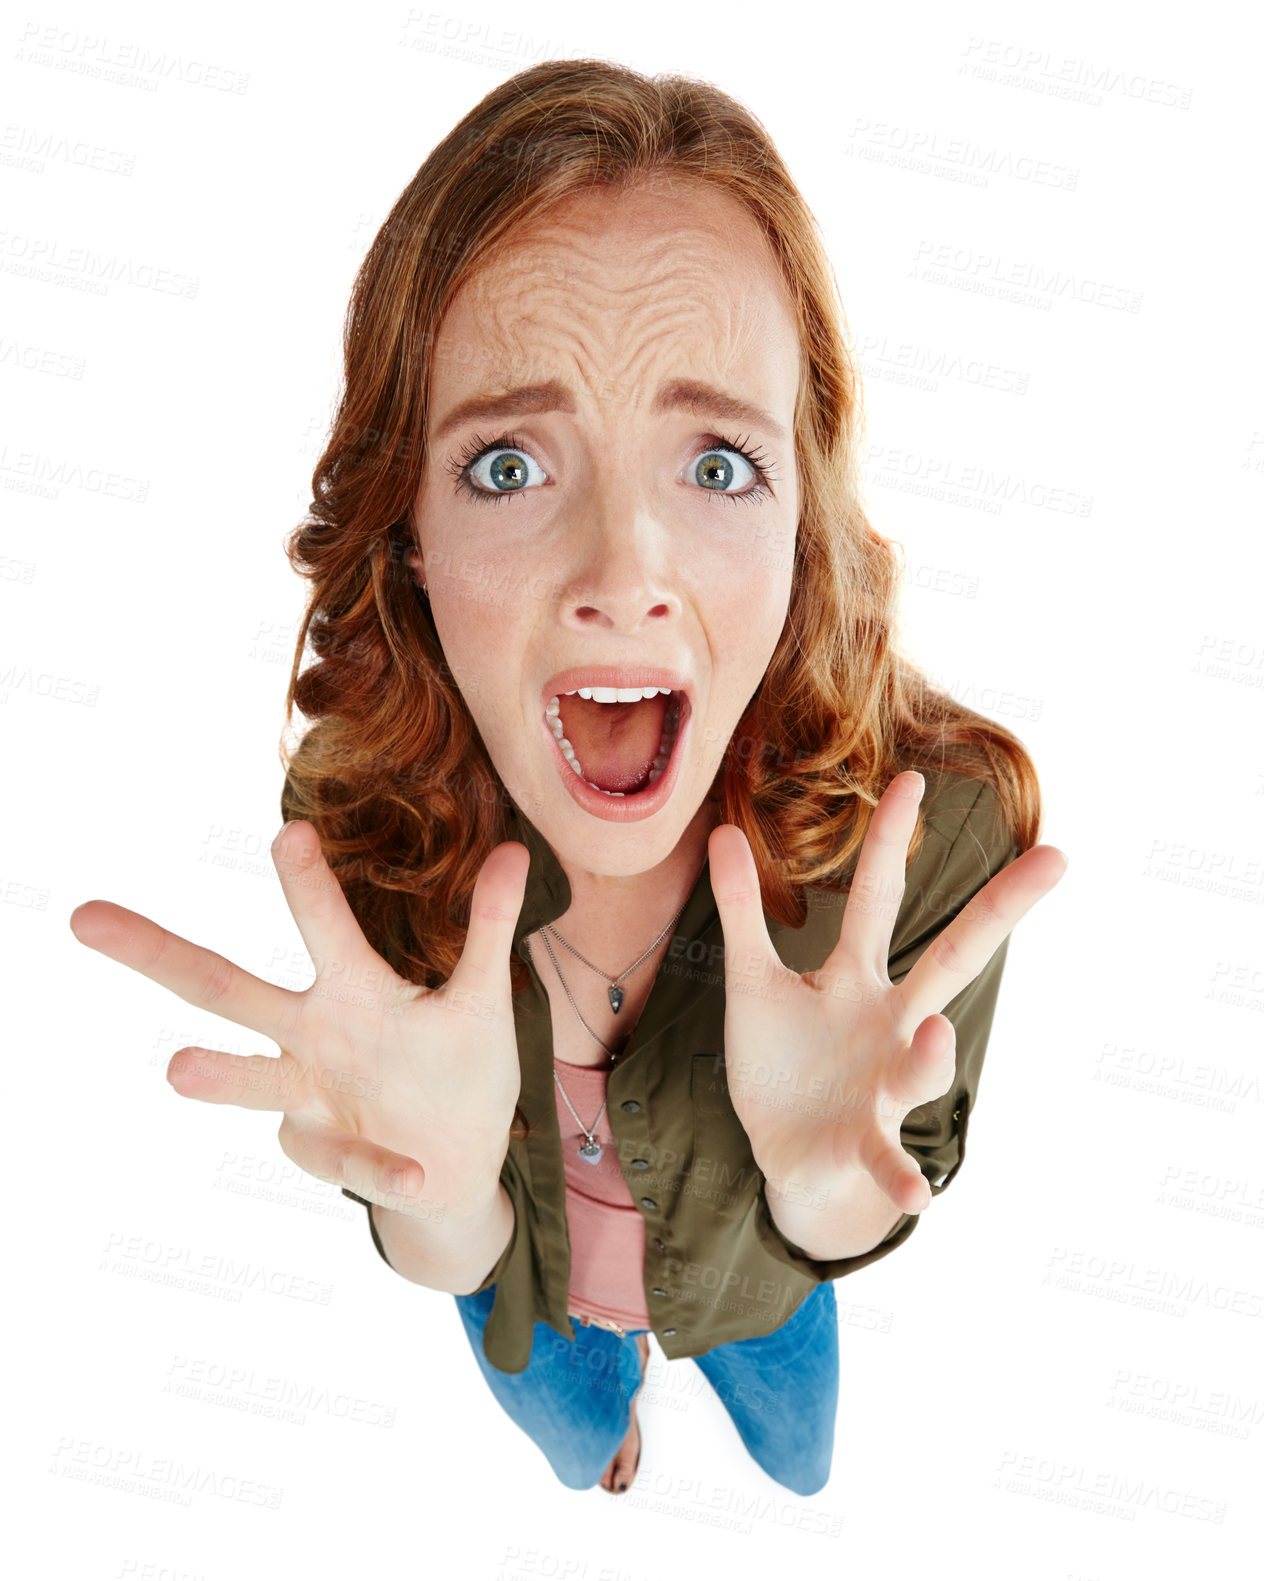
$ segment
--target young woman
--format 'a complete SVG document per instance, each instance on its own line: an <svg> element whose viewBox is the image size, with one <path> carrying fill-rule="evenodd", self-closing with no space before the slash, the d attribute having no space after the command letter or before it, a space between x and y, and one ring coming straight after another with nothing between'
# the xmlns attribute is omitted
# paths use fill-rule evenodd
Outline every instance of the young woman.
<svg viewBox="0 0 1264 1581"><path fill-rule="evenodd" d="M1012 734L934 691L893 646L898 564L858 504L859 397L829 268L811 216L759 122L714 87L592 60L536 66L496 88L435 149L398 200L360 269L345 333L345 391L290 558L313 585L287 699L314 722L289 762L274 864L317 974L306 992L286 991L112 903L89 901L71 919L82 942L279 1044L278 1060L182 1049L167 1077L184 1096L283 1112L279 1140L289 1159L366 1204L377 1250L407 1280L453 1294L483 1375L568 1487L627 1487L640 1451L633 1407L652 1329L667 1359L694 1358L716 1388L753 1456L786 1487L811 1494L828 1479L839 1384L833 1282L901 1245L960 1164L1010 930L1063 874L1065 857L1036 841L1041 815L1034 766ZM318 662L298 674L309 636Z"/></svg>

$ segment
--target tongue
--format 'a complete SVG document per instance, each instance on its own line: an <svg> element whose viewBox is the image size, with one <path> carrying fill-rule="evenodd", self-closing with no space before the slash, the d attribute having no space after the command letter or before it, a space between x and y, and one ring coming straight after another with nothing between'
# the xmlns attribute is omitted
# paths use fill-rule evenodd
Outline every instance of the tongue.
<svg viewBox="0 0 1264 1581"><path fill-rule="evenodd" d="M558 699L563 732L570 742L585 779L605 790L631 794L644 789L660 743L669 696L660 694L636 703L598 703L573 695Z"/></svg>

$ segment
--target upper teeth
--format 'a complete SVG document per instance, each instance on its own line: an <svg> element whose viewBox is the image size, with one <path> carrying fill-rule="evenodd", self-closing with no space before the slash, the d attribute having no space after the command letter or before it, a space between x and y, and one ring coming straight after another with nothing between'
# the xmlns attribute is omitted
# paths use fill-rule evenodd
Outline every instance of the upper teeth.
<svg viewBox="0 0 1264 1581"><path fill-rule="evenodd" d="M621 688L603 687L579 687L562 695L578 695L586 699L604 703L621 703L632 702L653 697L661 693L665 695L669 694L671 689L664 687Z"/></svg>

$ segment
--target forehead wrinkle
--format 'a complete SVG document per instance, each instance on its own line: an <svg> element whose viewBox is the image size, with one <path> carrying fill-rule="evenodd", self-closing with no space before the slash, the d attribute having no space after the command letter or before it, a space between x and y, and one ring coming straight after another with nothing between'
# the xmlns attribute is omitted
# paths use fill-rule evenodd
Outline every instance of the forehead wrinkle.
<svg viewBox="0 0 1264 1581"><path fill-rule="evenodd" d="M722 299L700 309L698 302L678 300L666 310L653 302L638 303L613 321L607 312L583 310L574 299L549 303L533 302L528 310L514 314L512 304L501 304L490 322L498 348L515 348L515 374L504 383L544 383L563 363L574 367L586 385L622 385L629 398L618 404L647 402L665 355L669 359L684 350L679 359L694 376L705 376L719 383L734 382L730 364L748 348L757 349L759 335L768 327L769 315Z"/></svg>
<svg viewBox="0 0 1264 1581"><path fill-rule="evenodd" d="M747 248L741 247L738 234L728 225L712 229L677 223L666 233L658 216L647 229L623 219L618 222L619 260L629 271L643 272L648 268L656 279L672 269L685 267L707 276L716 267L717 257L723 266L746 262L752 251L773 259L762 232L751 221ZM573 278L577 270L588 272L599 281L608 275L610 226L582 230L565 224L540 231L522 232L486 265L487 274L502 269L512 273L523 273L522 264L539 267L541 273Z"/></svg>
<svg viewBox="0 0 1264 1581"><path fill-rule="evenodd" d="M627 421L633 413L648 422L663 420L652 416L652 403L659 387L674 377L688 376L731 392L745 390L754 405L776 406L763 395L759 387L749 385L718 357L698 355L689 358L687 375L663 367L657 346L633 349L612 366L593 354L582 338L571 337L565 345L554 343L547 358L523 357L509 370L495 363L488 370L490 387L508 388L517 384L536 385L556 381L576 394L581 415L585 406L618 422ZM662 416L678 422L684 414L684 408Z"/></svg>
<svg viewBox="0 0 1264 1581"><path fill-rule="evenodd" d="M755 292L721 290L717 299L714 273L693 283L680 276L659 282L640 281L616 288L608 282L558 283L536 288L524 282L515 290L486 296L474 310L490 322L498 336L513 322L542 325L546 331L579 323L619 341L645 324L698 320L700 311L713 315L722 309L730 315L743 314L765 321Z"/></svg>
<svg viewBox="0 0 1264 1581"><path fill-rule="evenodd" d="M697 248L683 248L678 237L655 237L652 246L642 246L639 257L624 251L620 261L624 267L612 271L608 253L586 253L581 245L560 241L547 248L536 246L508 252L476 274L462 291L482 307L493 310L522 309L524 297L533 305L560 302L570 314L577 310L577 296L584 296L591 312L606 314L645 294L647 311L657 311L662 298L675 301L709 297L715 288L717 274L737 268L738 278L730 282L730 295L750 303L759 299L771 278L775 291L781 280L774 259L764 259L767 269L752 269L750 256L739 256L730 237L699 236Z"/></svg>

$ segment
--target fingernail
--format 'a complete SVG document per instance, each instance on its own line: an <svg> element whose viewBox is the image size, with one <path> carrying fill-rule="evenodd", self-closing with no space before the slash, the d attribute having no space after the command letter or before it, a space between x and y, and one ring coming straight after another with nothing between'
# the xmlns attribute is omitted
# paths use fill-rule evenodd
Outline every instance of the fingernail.
<svg viewBox="0 0 1264 1581"><path fill-rule="evenodd" d="M625 1481L619 1481L617 1484L617 1492L625 1492L628 1487L628 1483Z"/></svg>
<svg viewBox="0 0 1264 1581"><path fill-rule="evenodd" d="M272 843L271 849L274 853L284 856L286 852L286 836L293 827L295 820L289 820L284 823Z"/></svg>

